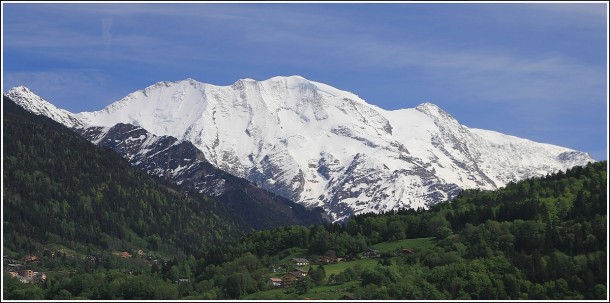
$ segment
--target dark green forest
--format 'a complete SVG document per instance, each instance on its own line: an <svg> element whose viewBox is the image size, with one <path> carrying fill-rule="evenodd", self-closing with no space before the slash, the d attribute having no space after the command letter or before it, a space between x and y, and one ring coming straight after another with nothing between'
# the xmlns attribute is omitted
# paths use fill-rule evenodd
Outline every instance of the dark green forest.
<svg viewBox="0 0 610 303"><path fill-rule="evenodd" d="M16 264L27 254L36 254L40 260L26 264L33 270L47 273L47 279L40 283L21 283L4 271L3 299L212 299L337 299L480 300L607 300L607 161L593 163L554 174L513 183L497 191L466 190L453 200L437 204L430 209L403 209L381 214L363 214L352 217L344 224L281 227L242 234L245 229L211 198L184 193L170 184L165 184L131 168L128 163L112 152L95 147L67 130L18 112L12 115L5 102L4 122L3 196L4 252ZM303 269L309 273L291 288L275 288L267 283L270 277L280 277L292 268L291 257L302 257L313 261ZM320 256L332 254L345 259L337 264L313 264ZM377 257L365 258L365 251L377 247L381 252ZM126 258L116 255L115 251L129 251L134 255ZM143 249L149 258L136 256L134 250ZM407 254L398 248L409 248Z"/></svg>
<svg viewBox="0 0 610 303"><path fill-rule="evenodd" d="M239 235L241 224L213 199L195 194L187 194L176 187L152 178L148 175L133 168L124 160L112 151L96 147L62 126L44 117L31 115L10 101L4 103L3 124L3 182L3 199L4 249L9 255L43 251L47 244L61 244L70 248L105 250L120 250L141 249L172 253L179 251L184 254L191 254L204 249L224 239Z"/></svg>
<svg viewBox="0 0 610 303"><path fill-rule="evenodd" d="M246 286L237 293L227 283L235 273L233 263L251 259L256 259L258 267L264 268L291 249L302 248L307 250L307 255L314 259L330 249L340 255L358 255L374 244L409 238L434 237L434 247L416 250L412 254L404 255L397 253L382 255L374 268L358 269L358 263L337 275L310 282L312 287L354 281L359 282L346 290L356 299L442 299L459 300L560 299L573 300L606 298L607 278L607 162L603 161L547 176L508 184L505 188L495 191L467 190L449 203L440 203L428 210L400 210L383 214L365 214L352 217L345 226L337 225L308 227L296 226L252 233L239 240L208 252L204 258L211 264L197 272L201 281L215 286L219 298L237 298L263 289L254 287L266 278L256 270L242 271ZM282 298L299 298L298 291Z"/></svg>

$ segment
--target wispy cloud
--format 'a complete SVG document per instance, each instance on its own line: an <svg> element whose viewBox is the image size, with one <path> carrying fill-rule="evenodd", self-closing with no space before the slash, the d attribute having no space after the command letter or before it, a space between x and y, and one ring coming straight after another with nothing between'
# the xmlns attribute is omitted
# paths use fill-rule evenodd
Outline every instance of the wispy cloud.
<svg viewBox="0 0 610 303"><path fill-rule="evenodd" d="M253 60L265 64L319 65L320 67L347 64L365 69L379 68L415 68L442 81L466 86L485 99L514 101L525 97L548 98L564 96L570 86L581 92L599 87L606 81L603 68L576 61L563 55L550 53L526 54L491 46L482 49L479 45L471 47L448 48L443 44L428 40L409 39L409 35L391 37L384 28L341 16L337 11L326 11L324 6L294 5L240 5L190 4L163 5L119 4L110 5L90 4L53 5L53 11L80 15L84 18L101 20L102 40L84 28L67 23L56 23L49 20L15 20L5 30L7 48L19 48L73 61L94 62L100 59L164 66L192 67L194 63L203 65L207 62ZM549 11L562 16L568 13L588 17L604 14L597 6L575 5L511 5L505 9L527 12ZM503 16L515 16L502 10L486 10L499 19ZM482 9L489 6L478 4L475 8ZM242 56L245 49L249 57ZM218 52L224 47L228 51ZM538 20L542 17L526 19Z"/></svg>
<svg viewBox="0 0 610 303"><path fill-rule="evenodd" d="M106 49L106 56L108 56L108 54L112 45L112 35L110 31L110 30L112 26L113 19L110 17L106 17L108 18L103 18L101 22L102 26L102 36Z"/></svg>
<svg viewBox="0 0 610 303"><path fill-rule="evenodd" d="M14 4L4 7L3 25L5 60L17 58L19 62L54 62L46 67L5 69L5 83L27 82L42 87L55 93L79 85L94 90L97 81L122 85L135 79L139 82L131 90L139 89L156 81L210 75L199 80L216 84L221 75L234 80L240 77L287 75L308 72L322 77L311 79L324 82L324 77L338 81L328 83L361 95L371 92L371 103L385 102L382 97L411 102L459 103L459 110L474 111L483 104L504 110L502 119L518 121L524 127L546 132L572 112L590 113L605 111L607 72L607 6L603 4L554 3L452 4L223 4L203 3L161 4ZM412 104L387 102L395 108Z"/></svg>

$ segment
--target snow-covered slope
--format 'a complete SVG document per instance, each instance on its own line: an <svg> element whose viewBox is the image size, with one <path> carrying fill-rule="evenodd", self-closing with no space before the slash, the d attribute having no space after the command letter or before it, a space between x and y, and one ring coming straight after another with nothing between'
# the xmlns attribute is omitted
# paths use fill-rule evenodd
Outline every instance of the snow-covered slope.
<svg viewBox="0 0 610 303"><path fill-rule="evenodd" d="M56 107L32 92L31 90L23 86L19 86L11 89L4 94L19 105L30 112L40 115L46 116L68 127L74 128L77 127L82 127L85 125L70 112Z"/></svg>
<svg viewBox="0 0 610 303"><path fill-rule="evenodd" d="M190 79L176 82L161 82L133 93L100 111L73 115L88 126L111 127L120 122L137 125L158 136L166 135L191 142L202 151L206 159L218 168L251 181L266 189L308 206L323 206L337 221L354 213L389 210L399 207L425 207L454 196L462 189L470 188L493 189L504 186L508 182L545 174L594 161L585 153L464 126L434 104L426 103L410 109L387 111L369 104L354 94L297 76L272 78L264 81L242 79L230 86L215 86Z"/></svg>

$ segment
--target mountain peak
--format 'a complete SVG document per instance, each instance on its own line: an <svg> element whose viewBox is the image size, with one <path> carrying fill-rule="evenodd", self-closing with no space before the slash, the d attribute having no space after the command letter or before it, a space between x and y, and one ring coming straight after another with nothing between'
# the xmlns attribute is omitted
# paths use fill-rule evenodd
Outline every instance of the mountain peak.
<svg viewBox="0 0 610 303"><path fill-rule="evenodd" d="M435 121L442 120L452 121L453 122L458 123L456 119L451 115L445 111L435 104L428 102L424 102L417 106L415 109L427 115L435 120Z"/></svg>
<svg viewBox="0 0 610 303"><path fill-rule="evenodd" d="M16 92L22 92L31 93L31 91L28 87L24 86L17 86L10 89L9 92L13 91Z"/></svg>
<svg viewBox="0 0 610 303"><path fill-rule="evenodd" d="M429 102L424 102L415 107L417 108L416 109L422 112L427 113L444 112L440 107L433 103Z"/></svg>
<svg viewBox="0 0 610 303"><path fill-rule="evenodd" d="M69 127L79 127L85 125L71 113L65 110L56 107L33 92L25 86L17 86L12 88L7 92L4 95L28 111L37 115L43 115L48 117Z"/></svg>
<svg viewBox="0 0 610 303"><path fill-rule="evenodd" d="M24 86L17 86L12 88L7 92L4 95L11 97L16 103L17 101L16 99L22 100L22 102L39 102L43 99L31 91L28 87Z"/></svg>

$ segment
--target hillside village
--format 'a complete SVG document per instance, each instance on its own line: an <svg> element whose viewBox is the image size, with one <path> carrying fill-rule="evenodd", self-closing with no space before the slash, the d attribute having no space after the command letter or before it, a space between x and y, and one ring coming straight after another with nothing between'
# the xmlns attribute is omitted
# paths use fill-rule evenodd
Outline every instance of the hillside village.
<svg viewBox="0 0 610 303"><path fill-rule="evenodd" d="M28 255L19 260L14 260L7 256L3 256L3 260L4 270L8 272L11 277L17 279L23 283L43 283L47 280L47 276L45 272L40 272L29 269L32 263L38 262L38 256L34 255Z"/></svg>
<svg viewBox="0 0 610 303"><path fill-rule="evenodd" d="M29 254L19 259L14 259L6 255L3 258L3 270L9 274L11 278L14 278L24 283L44 284L47 280L47 276L48 272L36 271L35 268L40 267L40 264L43 260L48 262L55 259L80 259L85 264L90 264L95 267L99 265L110 257L99 254L79 255L65 253L60 251L52 252L45 250L43 255L39 256L34 254ZM148 254L139 248L132 251L113 251L111 255L121 259L131 259L139 263L145 264L149 267L156 266L162 266L166 265L168 261ZM133 274L134 270L127 270L126 274Z"/></svg>
<svg viewBox="0 0 610 303"><path fill-rule="evenodd" d="M286 264L279 266L273 266L270 270L270 276L268 283L271 287L278 288L290 288L295 286L298 281L308 276L312 266L320 266L353 261L361 259L372 259L381 257L383 253L376 249L370 248L359 256L352 255L337 257L335 251L331 250L320 256L315 261L311 261L304 257L294 257ZM4 270L8 272L12 278L16 278L23 283L44 283L47 279L47 273L32 270L32 265L39 263L42 259L36 255L30 254L18 260L14 260L7 256L4 256ZM115 251L111 254L122 259L140 259L150 266L162 266L166 265L168 261L156 259L156 257L147 255L143 250L139 249L131 251ZM88 255L80 257L85 261L94 264L98 264L103 261L101 255L98 254L94 255ZM53 252L46 258L66 257L65 253L57 252ZM412 249L402 248L395 253L401 252L404 253L413 253ZM188 279L177 279L174 283L188 282ZM128 271L128 275L134 272ZM306 267L310 267L308 271ZM73 258L76 256L69 256Z"/></svg>
<svg viewBox="0 0 610 303"><path fill-rule="evenodd" d="M414 253L413 249L400 247L392 252L382 252L378 249L370 248L360 255L362 256L352 255L337 257L335 251L331 250L318 257L315 261L311 261L303 257L294 257L290 259L289 265L277 266L272 267L270 275L273 275L268 280L268 284L275 288L290 288L295 286L298 281L308 276L311 271L324 270L321 266L367 259L372 259L394 257L401 253L406 255ZM318 266L318 269L314 269L314 265ZM309 270L305 269L309 266Z"/></svg>

